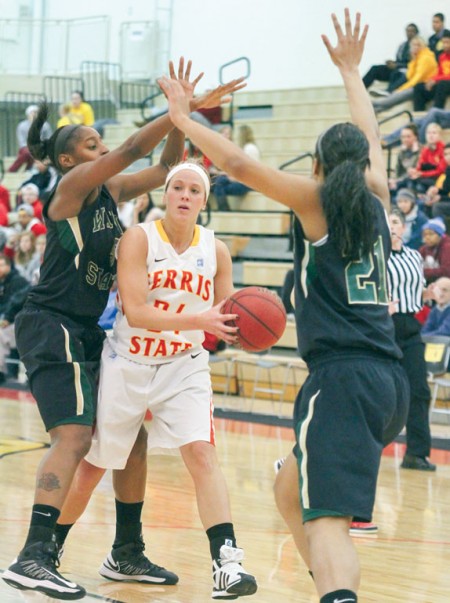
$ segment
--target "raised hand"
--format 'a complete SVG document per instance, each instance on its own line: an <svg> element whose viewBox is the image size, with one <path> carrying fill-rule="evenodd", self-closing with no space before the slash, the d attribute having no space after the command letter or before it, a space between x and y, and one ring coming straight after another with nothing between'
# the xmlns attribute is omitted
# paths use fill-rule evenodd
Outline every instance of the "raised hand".
<svg viewBox="0 0 450 603"><path fill-rule="evenodd" d="M247 85L244 81L245 77L241 77L233 80L225 84L218 86L214 89L206 92L202 95L193 99L191 103L191 108L193 105L193 110L200 108L211 108L231 101L231 94L240 90Z"/></svg>
<svg viewBox="0 0 450 603"><path fill-rule="evenodd" d="M181 84L179 80L173 79L163 76L157 80L158 84L165 95L169 103L169 113L171 121L176 126L180 128L183 118L188 118L191 110L189 99L184 88Z"/></svg>
<svg viewBox="0 0 450 603"><path fill-rule="evenodd" d="M186 70L184 67L184 57L181 57L179 61L178 70L178 76L176 75L173 61L169 61L169 70L170 78L179 82L182 87L185 91L186 95L189 100L193 98L194 94L195 88L198 83L203 77L204 73L202 71L191 83L190 78L192 65L192 61L190 59L187 63Z"/></svg>
<svg viewBox="0 0 450 603"><path fill-rule="evenodd" d="M360 63L368 30L368 25L365 26L360 36L360 26L361 17L360 13L356 13L354 29L352 26L349 9L345 9L345 34L334 12L332 15L332 20L337 36L337 44L334 48L325 34L321 36L324 43L334 64L341 70L356 68Z"/></svg>

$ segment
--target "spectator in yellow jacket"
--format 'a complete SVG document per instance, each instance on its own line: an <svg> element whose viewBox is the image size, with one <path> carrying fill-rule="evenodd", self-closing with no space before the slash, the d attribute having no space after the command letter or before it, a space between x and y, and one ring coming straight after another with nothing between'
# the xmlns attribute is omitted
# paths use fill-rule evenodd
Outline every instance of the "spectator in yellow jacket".
<svg viewBox="0 0 450 603"><path fill-rule="evenodd" d="M93 126L95 120L94 116L94 112L91 105L85 101L82 91L77 90L72 92L71 99L72 100L70 114L76 117L80 117L82 124L86 126Z"/></svg>
<svg viewBox="0 0 450 603"><path fill-rule="evenodd" d="M406 76L408 80L394 92L383 98L377 99L373 101L374 108L377 113L383 111L403 102L413 99L415 85L426 82L435 76L438 70L438 65L434 53L428 48L425 40L419 36L415 36L410 43L410 49L411 59L408 65Z"/></svg>

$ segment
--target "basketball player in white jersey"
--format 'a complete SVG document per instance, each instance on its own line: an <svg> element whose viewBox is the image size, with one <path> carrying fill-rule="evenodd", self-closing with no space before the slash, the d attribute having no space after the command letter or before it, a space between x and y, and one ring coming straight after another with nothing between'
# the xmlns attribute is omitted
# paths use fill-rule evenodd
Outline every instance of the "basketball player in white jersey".
<svg viewBox="0 0 450 603"><path fill-rule="evenodd" d="M220 313L224 301L233 291L231 257L225 244L214 237L214 233L196 224L200 211L205 208L210 188L209 176L200 165L186 162L173 167L167 176L165 193L166 213L163 220L138 225L126 231L118 248L118 272L119 310L112 336L105 344L102 357L97 422L91 449L83 464L77 483L62 512L62 523L73 524L81 512L71 517L71 509L79 508L78 496L87 500L106 469L125 469L132 447L143 440L143 422L148 408L154 416L148 426L150 451L178 449L194 481L200 517L209 539L213 566L213 598L231 600L257 591L256 579L242 568L243 552L236 544L225 480L218 463L215 447L212 394L207 350L202 347L205 330L230 343L235 343L237 329L225 323L236 315ZM99 570L102 575L113 580L130 580L125 562L121 568L121 544L117 537L112 550ZM147 579L143 576L142 581L175 584L179 577L161 567L159 578Z"/></svg>

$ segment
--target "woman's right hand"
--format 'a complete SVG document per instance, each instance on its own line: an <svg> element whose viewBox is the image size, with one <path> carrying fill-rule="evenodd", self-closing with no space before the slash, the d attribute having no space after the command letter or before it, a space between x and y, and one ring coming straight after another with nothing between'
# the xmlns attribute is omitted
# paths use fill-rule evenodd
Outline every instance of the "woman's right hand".
<svg viewBox="0 0 450 603"><path fill-rule="evenodd" d="M239 318L237 314L226 314L222 313L222 309L226 301L227 300L222 300L221 302L210 309L200 314L199 316L201 320L201 328L205 331L211 333L224 341L230 345L236 344L238 341L236 334L239 329L235 327L225 324L230 321L235 321Z"/></svg>
<svg viewBox="0 0 450 603"><path fill-rule="evenodd" d="M190 110L190 102L185 90L184 90L179 81L163 76L156 81L167 98L169 105L169 113L171 121L174 125L182 130L182 126L184 119L189 118Z"/></svg>

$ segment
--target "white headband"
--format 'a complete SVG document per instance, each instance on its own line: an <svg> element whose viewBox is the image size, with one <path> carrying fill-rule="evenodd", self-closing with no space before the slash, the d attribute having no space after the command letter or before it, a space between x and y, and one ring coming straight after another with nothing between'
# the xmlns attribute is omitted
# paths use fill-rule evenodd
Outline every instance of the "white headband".
<svg viewBox="0 0 450 603"><path fill-rule="evenodd" d="M204 169L194 163L184 162L186 163L181 163L172 168L167 175L165 182L165 188L167 189L168 184L175 174L183 170L191 170L198 174L201 178L205 188L205 200L207 200L210 192L210 182L208 177Z"/></svg>

